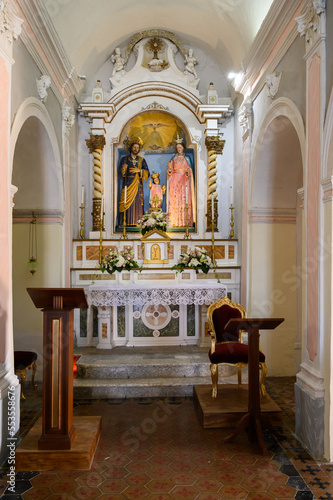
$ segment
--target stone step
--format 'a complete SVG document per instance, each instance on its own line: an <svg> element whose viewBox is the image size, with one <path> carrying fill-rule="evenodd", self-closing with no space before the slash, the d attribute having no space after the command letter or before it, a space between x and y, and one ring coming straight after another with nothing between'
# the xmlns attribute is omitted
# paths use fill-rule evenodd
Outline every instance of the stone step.
<svg viewBox="0 0 333 500"><path fill-rule="evenodd" d="M183 377L179 378L173 377L171 378L159 378L113 379L109 380L105 379L80 379L78 378L74 380L74 399L80 399L129 398L154 397L193 397L193 385L211 384L211 377Z"/></svg>
<svg viewBox="0 0 333 500"><path fill-rule="evenodd" d="M154 347L153 348L141 347L136 348L118 347L111 350L99 351L94 348L86 348L75 351L80 357L77 363L77 377L74 381L74 397L78 399L119 398L162 397L192 397L194 385L211 384L210 367L207 348L199 348L195 346L177 347ZM237 383L237 376L234 367L224 366L219 369L219 383ZM244 370L243 384L247 379L247 370Z"/></svg>
<svg viewBox="0 0 333 500"><path fill-rule="evenodd" d="M140 358L121 361L103 358L93 360L87 356L82 356L77 363L78 370L77 374L78 378L91 379L101 379L118 378L123 379L132 378L148 378L150 379L155 377L162 378L166 377L170 378L191 377L210 377L210 363L207 355L205 361L200 361L176 358L148 359L150 360Z"/></svg>

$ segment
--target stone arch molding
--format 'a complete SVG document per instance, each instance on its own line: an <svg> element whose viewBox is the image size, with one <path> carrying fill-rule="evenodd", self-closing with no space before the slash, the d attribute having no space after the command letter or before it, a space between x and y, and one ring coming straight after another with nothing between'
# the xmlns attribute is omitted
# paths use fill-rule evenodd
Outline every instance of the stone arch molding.
<svg viewBox="0 0 333 500"><path fill-rule="evenodd" d="M186 107L198 120L197 109L201 103L200 99L188 90L173 83L167 82L156 82L141 82L125 88L114 95L107 103L115 110L111 117L111 121L115 114L119 113L125 106L131 103L135 100L141 100L147 97L156 100L163 98L170 99Z"/></svg>
<svg viewBox="0 0 333 500"><path fill-rule="evenodd" d="M59 188L59 194L64 193L61 157L55 131L52 121L44 105L37 99L33 97L29 97L23 101L14 117L11 128L10 143L10 153L11 179L13 172L13 162L15 149L19 134L26 120L31 117L37 117L44 126L49 137L55 162ZM63 210L63 195L59 200L59 209Z"/></svg>
<svg viewBox="0 0 333 500"><path fill-rule="evenodd" d="M251 156L251 168L249 182L250 191L249 195L250 205L250 209L253 201L253 186L258 157L261 149L262 143L268 128L272 121L278 117L282 116L289 119L295 130L299 140L301 152L303 173L303 179L307 178L305 174L306 142L305 131L303 119L299 110L294 102L288 98L283 97L276 100L268 109L263 119L257 135L253 136L253 150Z"/></svg>

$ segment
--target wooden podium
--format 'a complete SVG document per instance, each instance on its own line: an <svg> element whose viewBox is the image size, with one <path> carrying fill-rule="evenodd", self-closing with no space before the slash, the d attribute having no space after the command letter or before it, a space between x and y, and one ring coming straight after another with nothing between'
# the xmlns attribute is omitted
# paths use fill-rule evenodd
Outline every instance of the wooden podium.
<svg viewBox="0 0 333 500"><path fill-rule="evenodd" d="M284 438L274 428L266 416L262 415L260 404L259 377L259 329L269 330L274 329L285 320L282 318L235 318L230 320L225 327L226 330L232 332L238 330L243 330L248 332L248 412L243 416L235 430L231 435L225 438L224 442L228 442L232 440L247 427L251 438L257 438L263 454L268 454L263 437L261 425L263 425L273 434L280 438Z"/></svg>
<svg viewBox="0 0 333 500"><path fill-rule="evenodd" d="M43 403L42 422L38 421L17 449L18 470L29 470L33 462L39 465L44 463L45 467L30 470L41 470L77 468L89 469L99 438L101 417L76 417L73 421L73 361L74 341L73 337L74 315L74 308L88 308L84 290L72 288L27 288L29 295L37 308L42 308L44 317L43 322ZM80 429L81 439L76 439L77 431L76 427ZM73 451L72 455L67 453Z"/></svg>

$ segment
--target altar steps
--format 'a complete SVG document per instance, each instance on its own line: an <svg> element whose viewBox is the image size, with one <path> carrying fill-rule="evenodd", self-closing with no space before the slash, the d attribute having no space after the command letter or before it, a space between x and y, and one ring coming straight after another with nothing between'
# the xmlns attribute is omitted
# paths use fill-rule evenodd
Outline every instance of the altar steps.
<svg viewBox="0 0 333 500"><path fill-rule="evenodd" d="M77 377L74 382L74 397L87 399L110 398L170 397L187 397L193 395L193 386L211 384L210 369L208 354L208 347L202 348L195 346L163 346L159 347L136 347L132 348L118 347L111 350L98 350L94 348L81 348L75 350L75 354L79 355ZM236 376L224 376L235 372L228 368L229 372L225 372L223 377L220 377L221 383L237 383Z"/></svg>

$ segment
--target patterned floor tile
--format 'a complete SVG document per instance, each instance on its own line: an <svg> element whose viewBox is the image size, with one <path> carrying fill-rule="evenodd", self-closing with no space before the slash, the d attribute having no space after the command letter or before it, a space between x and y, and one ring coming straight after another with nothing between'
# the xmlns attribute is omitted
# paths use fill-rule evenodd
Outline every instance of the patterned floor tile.
<svg viewBox="0 0 333 500"><path fill-rule="evenodd" d="M22 495L23 500L44 500L48 498L51 494L51 491L49 487L33 487Z"/></svg>
<svg viewBox="0 0 333 500"><path fill-rule="evenodd" d="M195 482L194 486L201 492L216 492L220 489L221 485L222 484L218 481L213 479L201 479Z"/></svg>
<svg viewBox="0 0 333 500"><path fill-rule="evenodd" d="M147 484L147 488L152 492L157 493L167 493L172 490L173 486L174 488L174 483L171 481L167 479L153 479Z"/></svg>
<svg viewBox="0 0 333 500"><path fill-rule="evenodd" d="M194 488L190 486L177 486L171 491L171 495L173 499L180 500L184 500L182 499L190 500L194 500L198 495L198 491Z"/></svg>
<svg viewBox="0 0 333 500"><path fill-rule="evenodd" d="M204 429L200 420L192 398L172 398L128 400L88 400L75 401L75 415L101 415L103 421L102 436L90 471L21 472L17 474L17 485L22 488L22 494L8 496L12 500L40 499L63 500L91 500L149 499L162 500L168 499L229 500L235 499L258 500L315 500L333 500L333 465L316 462L294 437L294 378L267 379L267 389L271 397L282 407L283 421L279 427L287 438L280 443L264 429L264 438L269 452L268 456L261 456L258 445L250 442L245 433L232 442L223 445L222 439L230 433L230 429ZM33 395L21 409L21 430L24 435L41 412L40 396ZM0 496L7 485L7 472L4 467L0 472ZM154 412L165 419L154 429Z"/></svg>
<svg viewBox="0 0 333 500"><path fill-rule="evenodd" d="M240 486L236 485L232 485L228 486L223 486L220 491L221 494L224 498L229 499L245 499L248 494L248 493L245 489Z"/></svg>

